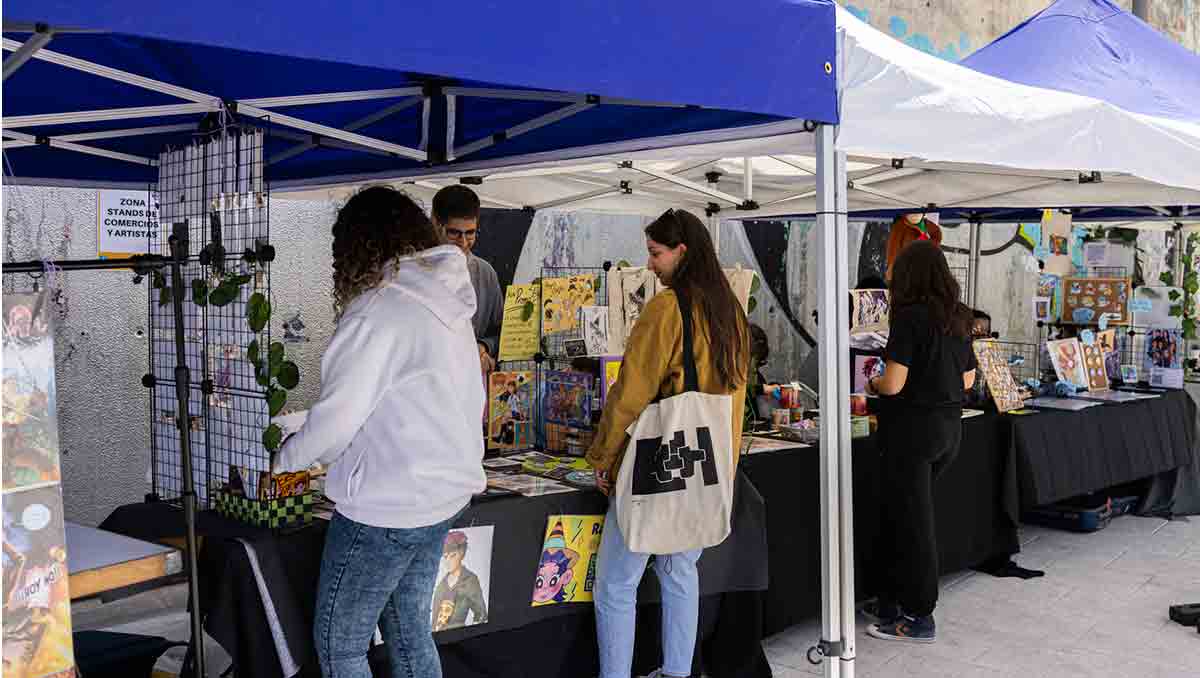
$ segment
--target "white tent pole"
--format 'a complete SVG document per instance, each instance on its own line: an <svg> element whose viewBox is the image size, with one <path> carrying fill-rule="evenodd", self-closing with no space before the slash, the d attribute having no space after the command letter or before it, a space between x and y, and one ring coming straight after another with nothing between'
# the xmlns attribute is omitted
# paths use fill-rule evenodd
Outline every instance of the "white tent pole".
<svg viewBox="0 0 1200 678"><path fill-rule="evenodd" d="M852 442L850 426L850 347L849 342L850 310L846 301L849 297L849 249L847 160L844 153L834 153L836 197L836 278L835 299L839 300L836 326L838 379L836 401L839 407L836 420L838 428L838 454L840 529L840 562L841 568L840 611L842 650L839 660L842 678L854 678L856 653L855 644L856 629L855 598L854 519L852 481Z"/></svg>
<svg viewBox="0 0 1200 678"><path fill-rule="evenodd" d="M299 129L366 147L388 152L403 157L421 161L427 160L427 154L422 151L351 132L270 111L249 105L239 104L238 111L248 116L262 118L272 123L288 127Z"/></svg>
<svg viewBox="0 0 1200 678"><path fill-rule="evenodd" d="M128 162L141 165L157 166L157 159L143 157L80 144L51 137L42 142L47 146L76 152L91 155ZM9 136L21 142L25 142L31 145L37 145L37 138L32 135L12 130L5 130L4 135Z"/></svg>
<svg viewBox="0 0 1200 678"><path fill-rule="evenodd" d="M645 165L629 162L626 166L663 181L683 187L713 198L735 205L740 205L743 201L735 196L699 183L682 178L671 173L654 169Z"/></svg>
<svg viewBox="0 0 1200 678"><path fill-rule="evenodd" d="M5 116L4 121L4 129L49 125L69 124L150 117L163 117L204 113L220 110L220 102L214 99L209 103L194 103L81 111L62 113L36 114L20 116Z"/></svg>
<svg viewBox="0 0 1200 678"><path fill-rule="evenodd" d="M446 152L446 162L454 160L456 132L457 110L457 95L446 93L444 97L446 105L445 154Z"/></svg>
<svg viewBox="0 0 1200 678"><path fill-rule="evenodd" d="M743 157L743 189L744 199L747 204L753 202L753 170L752 157Z"/></svg>
<svg viewBox="0 0 1200 678"><path fill-rule="evenodd" d="M369 115L354 121L343 128L347 131L355 131L374 124L394 114L402 111L428 100L420 97L414 97L389 106ZM307 141L270 157L267 161L268 165L277 163L298 156L318 146L310 141ZM419 150L426 151L425 143L423 140Z"/></svg>
<svg viewBox="0 0 1200 678"><path fill-rule="evenodd" d="M968 288L968 305L973 309L977 308L979 271L981 258L982 232L982 220L977 217L970 221L970 252L968 264L968 278L967 282Z"/></svg>
<svg viewBox="0 0 1200 678"><path fill-rule="evenodd" d="M498 134L491 135L454 149L454 157L460 158L492 146L499 142L522 135L535 130L555 123L595 107L593 103L576 103L564 107L512 127Z"/></svg>
<svg viewBox="0 0 1200 678"><path fill-rule="evenodd" d="M833 659L841 651L834 651L841 642L841 582L842 572L840 554L840 475L838 471L840 453L839 440L842 427L838 424L840 381L839 363L849 358L838 353L839 335L844 333L837 322L846 312L837 310L847 304L847 296L839 297L837 287L838 246L836 210L837 180L834 157L834 126L821 124L816 130L816 160L818 253L818 298L819 404L821 413L819 486L820 493L822 598L822 651L828 649L823 665L825 678L840 678L841 662Z"/></svg>
<svg viewBox="0 0 1200 678"><path fill-rule="evenodd" d="M6 80L22 66L53 38L53 34L49 29L36 32L10 56L3 60L3 80Z"/></svg>
<svg viewBox="0 0 1200 678"><path fill-rule="evenodd" d="M403 97L420 96L423 92L423 87L408 87L384 89L341 92L261 98L243 99L238 103L264 108L284 107L302 105L309 105Z"/></svg>

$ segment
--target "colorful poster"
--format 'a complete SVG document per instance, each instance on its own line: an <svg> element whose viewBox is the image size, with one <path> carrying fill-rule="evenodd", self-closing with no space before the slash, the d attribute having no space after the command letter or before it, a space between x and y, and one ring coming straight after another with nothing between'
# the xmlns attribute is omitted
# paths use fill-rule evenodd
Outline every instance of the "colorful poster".
<svg viewBox="0 0 1200 678"><path fill-rule="evenodd" d="M583 339L586 349L586 355L593 356L601 356L607 354L609 339L609 309L605 306L585 306L580 308L580 321L583 331Z"/></svg>
<svg viewBox="0 0 1200 678"><path fill-rule="evenodd" d="M1085 370L1080 342L1075 338L1046 341L1049 356L1058 380L1067 382L1079 388L1087 388L1088 382Z"/></svg>
<svg viewBox="0 0 1200 678"><path fill-rule="evenodd" d="M850 290L852 301L851 326L851 333L887 331L890 305L888 291L881 289Z"/></svg>
<svg viewBox="0 0 1200 678"><path fill-rule="evenodd" d="M3 490L60 482L60 459L56 412L55 369L53 335L48 310L44 305L44 294L22 294L3 296L3 463Z"/></svg>
<svg viewBox="0 0 1200 678"><path fill-rule="evenodd" d="M551 278L542 278L542 322L544 335L579 329L579 308L596 304L596 276L591 274Z"/></svg>
<svg viewBox="0 0 1200 678"><path fill-rule="evenodd" d="M600 515L558 515L549 517L546 534L537 569L532 597L532 606L571 603L592 602L596 571L596 566L605 518Z"/></svg>
<svg viewBox="0 0 1200 678"><path fill-rule="evenodd" d="M543 382L543 391L542 400L546 422L580 428L590 427L592 422L592 408L591 397L593 380L591 375L579 373L559 371L546 372Z"/></svg>
<svg viewBox="0 0 1200 678"><path fill-rule="evenodd" d="M1048 209L1043 211L1041 226L1043 241L1039 249L1043 250L1044 271L1049 274L1061 276L1074 274L1074 268L1071 255L1071 247L1073 240L1072 227L1073 215L1057 210ZM1069 317L1063 314L1064 321Z"/></svg>
<svg viewBox="0 0 1200 678"><path fill-rule="evenodd" d="M1089 391L1105 391L1109 389L1109 383L1103 350L1098 341L1094 341L1090 344L1081 344L1082 349L1084 366L1086 373Z"/></svg>
<svg viewBox="0 0 1200 678"><path fill-rule="evenodd" d="M533 442L533 416L535 397L534 373L529 371L520 372L493 372L489 378L489 428L488 447L492 449L519 449L531 446Z"/></svg>
<svg viewBox="0 0 1200 678"><path fill-rule="evenodd" d="M538 351L540 342L539 327L540 287L534 284L526 285L510 285L507 290L503 315L499 348L499 360L508 361L531 360Z"/></svg>
<svg viewBox="0 0 1200 678"><path fill-rule="evenodd" d="M981 372L999 412L1006 412L1024 407L1019 386L1013 377L1011 371L994 340L976 340L972 346Z"/></svg>
<svg viewBox="0 0 1200 678"><path fill-rule="evenodd" d="M73 675L74 662L68 570L60 485L53 485L9 491L3 494L3 587L2 596L3 618L3 677L8 678L64 677Z"/></svg>
<svg viewBox="0 0 1200 678"><path fill-rule="evenodd" d="M1129 278L1083 278L1067 277L1062 279L1063 289L1062 323L1085 325L1098 324L1101 314L1106 314L1110 325L1126 325L1130 324L1129 303L1132 290Z"/></svg>
<svg viewBox="0 0 1200 678"><path fill-rule="evenodd" d="M1147 331L1145 338L1143 374L1152 387L1182 388L1184 375L1182 367L1183 340L1181 330L1161 328L1156 328Z"/></svg>
<svg viewBox="0 0 1200 678"><path fill-rule="evenodd" d="M493 544L493 526L477 526L464 528L454 528L446 535L432 599L431 612L432 631L437 632L487 623L490 597L490 578Z"/></svg>
<svg viewBox="0 0 1200 678"><path fill-rule="evenodd" d="M1036 300L1049 300L1049 306L1046 317L1042 322L1057 322L1060 317L1059 313L1061 306L1061 296L1060 277L1052 274L1043 273L1039 275L1035 299L1035 321L1042 318L1037 317Z"/></svg>
<svg viewBox="0 0 1200 678"><path fill-rule="evenodd" d="M884 369L884 362L882 357L870 355L855 355L853 359L852 386L852 393L857 394L866 393L866 385L869 380L877 376L882 376Z"/></svg>

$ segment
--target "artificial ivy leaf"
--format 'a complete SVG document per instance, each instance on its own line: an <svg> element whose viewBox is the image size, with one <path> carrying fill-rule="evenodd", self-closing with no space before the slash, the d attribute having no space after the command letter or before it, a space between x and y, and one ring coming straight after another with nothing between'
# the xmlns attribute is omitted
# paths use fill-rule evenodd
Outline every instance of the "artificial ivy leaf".
<svg viewBox="0 0 1200 678"><path fill-rule="evenodd" d="M761 285L760 278L756 273L753 277L752 286L751 284L750 294L753 295L757 293L761 289Z"/></svg>
<svg viewBox="0 0 1200 678"><path fill-rule="evenodd" d="M273 417L277 416L282 410L287 400L287 392L281 389L275 389L273 388L268 390L267 399L269 410L269 415Z"/></svg>
<svg viewBox="0 0 1200 678"><path fill-rule="evenodd" d="M754 297L750 297L748 304L748 313L753 313L757 307L757 299Z"/></svg>
<svg viewBox="0 0 1200 678"><path fill-rule="evenodd" d="M192 281L192 302L198 306L203 306L207 305L208 297L208 286L205 280L201 278L197 278Z"/></svg>
<svg viewBox="0 0 1200 678"><path fill-rule="evenodd" d="M535 306L532 301L527 301L522 309L521 322L528 322L533 315L535 310Z"/></svg>
<svg viewBox="0 0 1200 678"><path fill-rule="evenodd" d="M1182 326L1185 339L1194 340L1196 339L1196 325L1194 319L1190 318L1185 318L1182 323Z"/></svg>
<svg viewBox="0 0 1200 678"><path fill-rule="evenodd" d="M278 449L282 441L282 430L277 424L272 424L263 431L262 440L264 446L269 452L273 452Z"/></svg>
<svg viewBox="0 0 1200 678"><path fill-rule="evenodd" d="M601 286L601 281L599 277L596 277L593 282L594 292L599 293Z"/></svg>
<svg viewBox="0 0 1200 678"><path fill-rule="evenodd" d="M626 260L620 260L617 264L618 269L619 268L627 268L631 267L631 264Z"/></svg>
<svg viewBox="0 0 1200 678"><path fill-rule="evenodd" d="M298 366L293 361L285 361L280 365L277 379L279 383L283 388L291 390L297 387L300 378Z"/></svg>
<svg viewBox="0 0 1200 678"><path fill-rule="evenodd" d="M260 350L258 340L252 340L247 347L247 359L249 362L257 367L259 364L260 359L259 352Z"/></svg>
<svg viewBox="0 0 1200 678"><path fill-rule="evenodd" d="M284 345L280 342L277 341L270 344L268 352L268 362L273 368L283 362L284 356Z"/></svg>
<svg viewBox="0 0 1200 678"><path fill-rule="evenodd" d="M209 303L214 306L219 307L223 307L228 305L236 299L239 290L235 287L231 287L223 282L209 294Z"/></svg>
<svg viewBox="0 0 1200 678"><path fill-rule="evenodd" d="M265 367L268 367L261 362L256 365L255 374L257 383L264 388L269 386L270 380L268 372Z"/></svg>
<svg viewBox="0 0 1200 678"><path fill-rule="evenodd" d="M252 275L237 275L227 278L222 284L230 284L239 287L250 283L252 279Z"/></svg>
<svg viewBox="0 0 1200 678"><path fill-rule="evenodd" d="M1173 305L1169 310L1169 317L1182 317L1183 313L1183 307L1178 305Z"/></svg>
<svg viewBox="0 0 1200 678"><path fill-rule="evenodd" d="M164 275L161 271L156 269L152 273L153 289L160 289L166 286L166 280Z"/></svg>
<svg viewBox="0 0 1200 678"><path fill-rule="evenodd" d="M1173 285L1173 274L1169 271L1165 271L1160 274L1160 281L1166 285L1170 286Z"/></svg>
<svg viewBox="0 0 1200 678"><path fill-rule="evenodd" d="M247 305L247 318L251 330L256 333L263 331L270 319L271 315L271 307L265 296L261 293L255 293L250 298Z"/></svg>
<svg viewBox="0 0 1200 678"><path fill-rule="evenodd" d="M172 288L168 286L160 288L159 306L162 307L172 304Z"/></svg>
<svg viewBox="0 0 1200 678"><path fill-rule="evenodd" d="M1169 299L1172 301L1176 301L1180 298L1181 294L1178 289L1172 289L1169 293Z"/></svg>

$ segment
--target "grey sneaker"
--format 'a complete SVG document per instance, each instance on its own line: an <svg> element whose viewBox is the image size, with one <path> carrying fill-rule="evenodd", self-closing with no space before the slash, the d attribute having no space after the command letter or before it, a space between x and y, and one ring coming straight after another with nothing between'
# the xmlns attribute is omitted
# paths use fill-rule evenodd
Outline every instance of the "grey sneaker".
<svg viewBox="0 0 1200 678"><path fill-rule="evenodd" d="M932 615L921 617L903 615L889 623L872 625L868 630L868 635L880 639L886 640L919 643L934 643L936 638L936 626Z"/></svg>

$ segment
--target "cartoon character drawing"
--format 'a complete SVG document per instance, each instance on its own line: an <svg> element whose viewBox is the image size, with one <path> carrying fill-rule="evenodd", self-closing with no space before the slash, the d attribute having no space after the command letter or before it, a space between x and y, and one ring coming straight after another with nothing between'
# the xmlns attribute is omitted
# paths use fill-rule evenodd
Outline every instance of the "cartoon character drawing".
<svg viewBox="0 0 1200 678"><path fill-rule="evenodd" d="M460 530L451 530L445 539L442 557L442 566L445 574L435 587L432 626L434 632L485 623L488 617L487 602L478 576L464 565L469 543L467 534Z"/></svg>
<svg viewBox="0 0 1200 678"><path fill-rule="evenodd" d="M570 602L569 587L573 578L573 568L580 558L578 553L566 547L566 539L562 521L557 521L545 543L538 567L533 596L533 604L559 603Z"/></svg>

